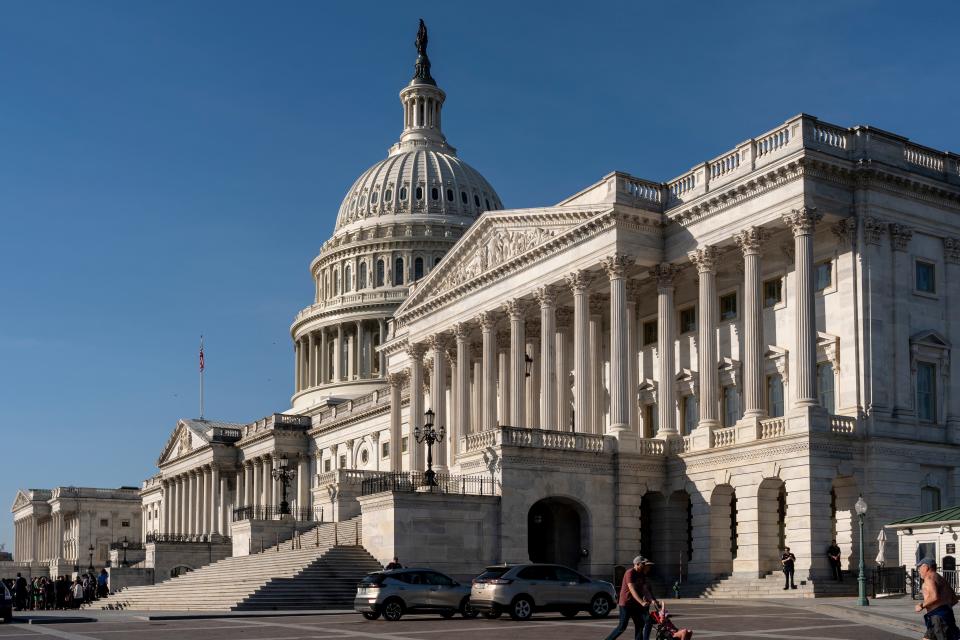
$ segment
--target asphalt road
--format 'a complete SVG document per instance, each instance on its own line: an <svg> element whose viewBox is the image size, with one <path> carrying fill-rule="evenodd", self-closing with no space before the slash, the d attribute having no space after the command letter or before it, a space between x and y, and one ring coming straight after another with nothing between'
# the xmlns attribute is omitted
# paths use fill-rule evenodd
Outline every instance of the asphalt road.
<svg viewBox="0 0 960 640"><path fill-rule="evenodd" d="M602 639L615 627L616 616L597 621L584 614L571 621L554 614L538 614L528 622L514 622L507 617L497 620L454 618L446 621L437 616L405 616L400 622L366 621L357 614L179 620L146 620L124 612L114 616L104 615L98 622L0 625L0 640L45 640L41 636L70 640L312 640L366 638L393 640L431 640L452 637L462 640L546 639L553 640ZM806 611L797 606L759 603L681 604L671 606L676 625L693 629L695 638L733 639L738 638L829 640L890 640L916 636L894 628L886 629ZM633 637L632 627L622 638L627 640Z"/></svg>

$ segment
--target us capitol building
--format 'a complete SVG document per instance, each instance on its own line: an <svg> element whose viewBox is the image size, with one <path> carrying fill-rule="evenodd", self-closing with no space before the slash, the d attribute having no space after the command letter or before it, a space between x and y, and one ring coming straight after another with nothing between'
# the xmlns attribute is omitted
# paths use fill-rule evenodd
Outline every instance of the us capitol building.
<svg viewBox="0 0 960 640"><path fill-rule="evenodd" d="M865 522L868 556L877 553L876 534L885 523L958 502L960 495L960 373L951 343L960 339L960 315L949 311L960 299L960 171L958 157L869 126L841 127L799 115L664 183L614 172L552 206L507 210L486 178L460 158L441 130L446 95L432 77L423 33L414 78L400 91L403 131L386 156L357 178L340 205L333 235L309 264L314 298L292 321L294 388L290 409L244 425L182 418L158 458L159 472L142 484L139 522L146 541L145 561L160 573L196 568L182 543L174 559L161 562L159 546L163 540L207 542L223 557L256 552L264 537L280 539L291 518L277 515L284 487L272 477L281 465L296 472L287 497L299 527L315 520L354 521L363 546L382 563L393 557L466 576L494 562L557 561L601 577L640 552L655 559L664 579L705 583L728 576L756 579L777 568L784 544L797 555L797 578L813 588L830 578L825 549L836 538L846 567L853 570L859 542L853 505L861 493L869 506ZM415 435L429 431L427 409L442 437L429 451L439 487L422 487L428 451ZM897 564L895 535L885 552Z"/></svg>

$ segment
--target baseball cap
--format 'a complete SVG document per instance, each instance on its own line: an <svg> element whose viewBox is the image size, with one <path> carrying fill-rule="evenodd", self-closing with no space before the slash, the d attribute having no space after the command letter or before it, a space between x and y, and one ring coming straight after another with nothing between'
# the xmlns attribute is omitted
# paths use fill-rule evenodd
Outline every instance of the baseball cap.
<svg viewBox="0 0 960 640"><path fill-rule="evenodd" d="M934 559L928 558L924 558L917 563L917 569L921 566L926 565L932 569L936 570L936 563Z"/></svg>
<svg viewBox="0 0 960 640"><path fill-rule="evenodd" d="M654 563L643 556L638 554L633 560L633 564L648 565L653 565Z"/></svg>

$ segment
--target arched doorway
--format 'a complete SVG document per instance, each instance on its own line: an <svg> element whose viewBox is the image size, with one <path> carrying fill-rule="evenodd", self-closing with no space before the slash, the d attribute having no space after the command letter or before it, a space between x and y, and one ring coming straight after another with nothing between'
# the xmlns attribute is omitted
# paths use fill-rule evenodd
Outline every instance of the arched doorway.
<svg viewBox="0 0 960 640"><path fill-rule="evenodd" d="M582 536L582 532L586 519L581 506L572 500L554 497L540 500L531 507L528 513L528 553L531 562L558 563L575 569L581 559L581 550L584 546Z"/></svg>
<svg viewBox="0 0 960 640"><path fill-rule="evenodd" d="M728 484L716 485L711 494L710 501L710 570L713 575L721 575L733 573L733 562L737 555L737 520L736 495L732 486Z"/></svg>
<svg viewBox="0 0 960 640"><path fill-rule="evenodd" d="M758 549L759 571L764 572L775 571L781 569L780 556L784 547L789 545L786 528L787 508L787 494L784 482L778 478L766 478L760 483L757 494L758 508Z"/></svg>

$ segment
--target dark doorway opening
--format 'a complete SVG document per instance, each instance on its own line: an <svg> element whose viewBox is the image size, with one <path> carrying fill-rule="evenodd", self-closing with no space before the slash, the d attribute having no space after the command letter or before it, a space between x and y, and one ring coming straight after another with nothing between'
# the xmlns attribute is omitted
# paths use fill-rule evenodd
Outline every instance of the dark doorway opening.
<svg viewBox="0 0 960 640"><path fill-rule="evenodd" d="M531 562L552 563L565 565L576 569L581 557L582 542L581 535L582 520L579 506L572 501L561 498L547 498L534 504L528 514L528 551Z"/></svg>

